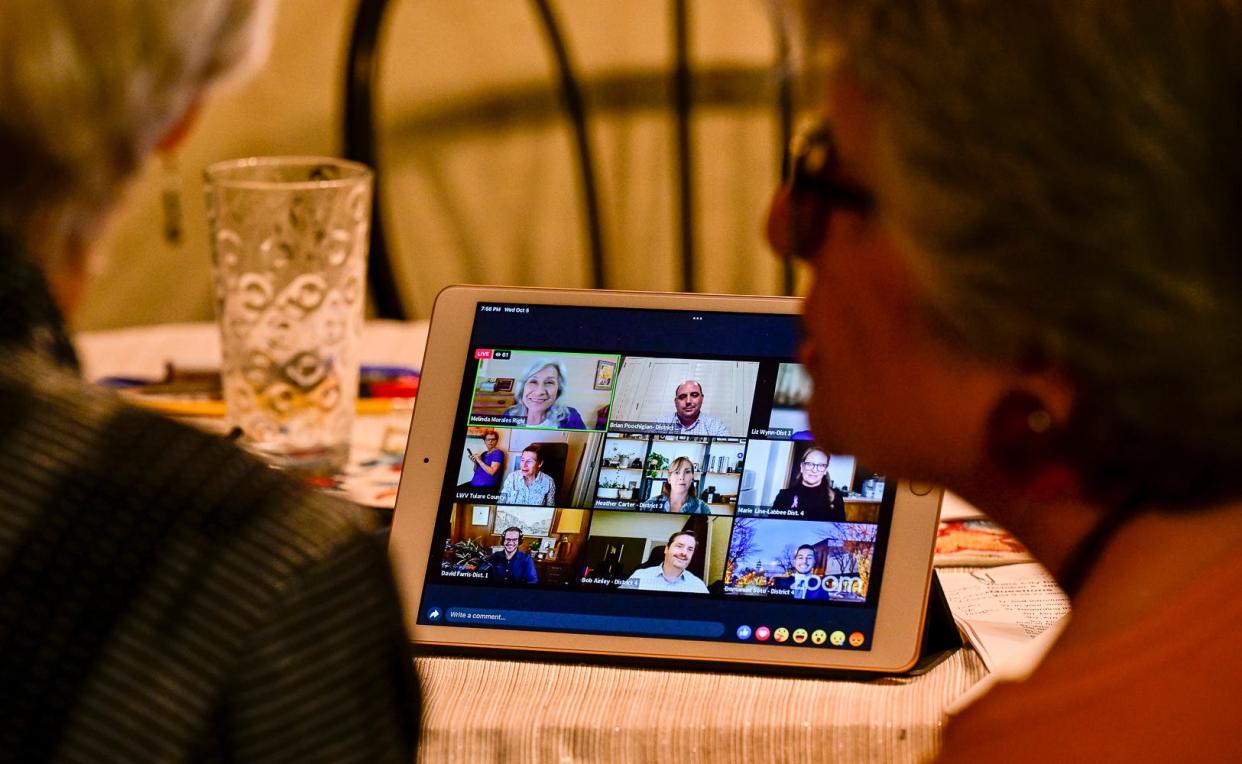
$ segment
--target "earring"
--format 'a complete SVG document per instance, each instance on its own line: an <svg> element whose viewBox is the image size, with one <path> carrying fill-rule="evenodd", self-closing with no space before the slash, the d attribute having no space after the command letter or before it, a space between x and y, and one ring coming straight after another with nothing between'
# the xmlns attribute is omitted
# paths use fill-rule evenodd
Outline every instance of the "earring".
<svg viewBox="0 0 1242 764"><path fill-rule="evenodd" d="M987 428L987 450L993 461L1014 475L1028 476L1059 458L1061 429L1055 423L1052 416L1040 399L1028 392L1012 391L1007 393L998 401L989 417Z"/></svg>
<svg viewBox="0 0 1242 764"><path fill-rule="evenodd" d="M168 150L160 150L159 154L161 166L161 204L163 216L163 236L166 243L173 246L180 245L183 235L183 227L181 197L181 178L175 152Z"/></svg>

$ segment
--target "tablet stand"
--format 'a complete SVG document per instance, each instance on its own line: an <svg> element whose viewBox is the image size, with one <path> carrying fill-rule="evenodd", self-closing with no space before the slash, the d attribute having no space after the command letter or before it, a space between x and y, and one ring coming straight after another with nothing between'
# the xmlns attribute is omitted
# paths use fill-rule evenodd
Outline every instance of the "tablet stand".
<svg viewBox="0 0 1242 764"><path fill-rule="evenodd" d="M919 660L905 675L914 676L925 673L963 646L960 634L954 621L937 574L934 571L929 592L929 599Z"/></svg>

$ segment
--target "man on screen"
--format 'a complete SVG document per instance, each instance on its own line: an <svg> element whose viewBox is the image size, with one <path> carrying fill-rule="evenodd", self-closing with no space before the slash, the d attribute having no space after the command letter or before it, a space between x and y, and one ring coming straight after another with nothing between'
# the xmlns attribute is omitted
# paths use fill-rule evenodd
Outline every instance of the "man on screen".
<svg viewBox="0 0 1242 764"><path fill-rule="evenodd" d="M708 589L702 580L686 569L693 557L697 544L697 539L692 531L684 530L675 533L670 537L664 551L664 559L663 564L637 570L627 581L625 586L642 590L673 591L707 594Z"/></svg>
<svg viewBox="0 0 1242 764"><path fill-rule="evenodd" d="M815 552L812 546L803 544L796 550L793 561L793 575L775 579L771 587L772 591L791 591L793 599L823 600L829 598L828 594L822 587L822 579L811 574L815 561Z"/></svg>
<svg viewBox="0 0 1242 764"><path fill-rule="evenodd" d="M676 425L680 430L675 434L688 435L725 436L729 434L725 425L715 418L701 412L704 397L702 386L698 381L691 379L683 382L676 389L674 397L675 413L660 420L659 424Z"/></svg>
<svg viewBox="0 0 1242 764"><path fill-rule="evenodd" d="M508 527L502 533L502 541L503 549L495 552L487 558L492 567L489 571L489 580L500 583L523 584L533 584L538 582L535 565L530 555L518 550L523 537L522 531L516 527Z"/></svg>

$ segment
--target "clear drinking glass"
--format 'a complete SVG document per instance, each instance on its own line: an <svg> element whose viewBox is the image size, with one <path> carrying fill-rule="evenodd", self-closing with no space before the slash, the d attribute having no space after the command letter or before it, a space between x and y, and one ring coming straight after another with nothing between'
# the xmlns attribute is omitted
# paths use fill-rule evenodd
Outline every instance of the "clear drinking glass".
<svg viewBox="0 0 1242 764"><path fill-rule="evenodd" d="M358 385L358 351L363 315L373 173L364 165L334 158L310 157L258 157L215 163L204 171L217 311L222 341L222 380L229 427L241 428L241 444L276 466L307 476L338 473L346 464Z"/></svg>

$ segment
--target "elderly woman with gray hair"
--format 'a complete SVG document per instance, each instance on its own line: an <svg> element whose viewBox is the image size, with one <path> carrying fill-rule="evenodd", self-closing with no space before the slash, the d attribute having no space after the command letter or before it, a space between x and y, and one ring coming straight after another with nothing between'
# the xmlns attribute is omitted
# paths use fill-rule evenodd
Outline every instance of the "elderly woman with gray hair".
<svg viewBox="0 0 1242 764"><path fill-rule="evenodd" d="M272 5L256 0L0 0L0 350L0 677L0 751L15 761L264 760L411 761L419 714L402 620L385 557L361 517L252 459L224 440L123 405L115 396L81 382L63 316L72 313L89 270L93 244L125 186L157 144L176 140L210 85L264 48Z"/></svg>
<svg viewBox="0 0 1242 764"><path fill-rule="evenodd" d="M561 404L560 400L566 389L567 375L564 365L558 361L540 358L532 362L517 382L516 402L504 412L504 416L521 418L521 424L532 427L567 429L587 429L583 420L576 408Z"/></svg>
<svg viewBox="0 0 1242 764"><path fill-rule="evenodd" d="M1023 683L1001 685L946 726L946 761L1242 760L1236 717L1242 666L1236 643L1242 624L1242 411L1242 237L1237 220L1242 199L1242 4L1232 0L1185 2L1024 2L959 0L805 2L798 8L823 117L796 142L792 174L774 203L768 232L777 250L810 261L816 277L807 302L805 360L816 384L811 416L815 436L886 473L939 481L975 503L1021 538L1072 598L1073 619L1043 662Z"/></svg>

